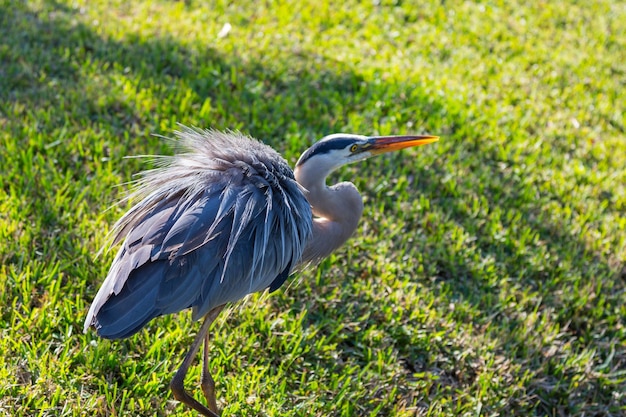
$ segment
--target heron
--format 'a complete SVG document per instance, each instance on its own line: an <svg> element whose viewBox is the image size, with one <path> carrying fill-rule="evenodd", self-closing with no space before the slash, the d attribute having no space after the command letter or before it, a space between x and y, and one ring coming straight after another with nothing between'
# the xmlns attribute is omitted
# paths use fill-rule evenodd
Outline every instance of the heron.
<svg viewBox="0 0 626 417"><path fill-rule="evenodd" d="M98 335L107 339L127 338L141 330L147 323L156 317L192 308L192 321L204 320L180 366L169 385L175 398L205 416L220 416L215 395L215 383L209 371L209 328L224 307L256 292L275 292L294 271L322 260L347 241L356 229L363 212L363 200L354 184L346 181L327 187L326 177L341 166L383 153L436 142L439 137L430 135L398 136L367 136L351 134L332 134L321 139L303 153L292 170L282 156L269 146L239 132L199 129L183 125L175 134L178 153L156 158L156 167L141 173L133 191L125 198L138 201L112 226L111 247L120 245L106 277L90 306L84 325L84 332L94 326ZM185 377L202 344L203 358L200 386L206 400L206 405L199 402L184 389Z"/></svg>

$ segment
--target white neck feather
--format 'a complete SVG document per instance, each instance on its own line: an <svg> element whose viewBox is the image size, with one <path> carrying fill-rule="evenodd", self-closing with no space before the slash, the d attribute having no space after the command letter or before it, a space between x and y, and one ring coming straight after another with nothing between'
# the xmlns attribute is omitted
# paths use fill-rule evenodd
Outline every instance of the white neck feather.
<svg viewBox="0 0 626 417"><path fill-rule="evenodd" d="M357 227L363 211L362 199L354 184L347 182L343 182L330 187L326 187L325 180L327 173L320 174L320 171L310 172L306 164L295 169L296 181L306 189L305 196L311 205L314 216L313 235L304 252L302 263L315 262L326 257L348 240Z"/></svg>

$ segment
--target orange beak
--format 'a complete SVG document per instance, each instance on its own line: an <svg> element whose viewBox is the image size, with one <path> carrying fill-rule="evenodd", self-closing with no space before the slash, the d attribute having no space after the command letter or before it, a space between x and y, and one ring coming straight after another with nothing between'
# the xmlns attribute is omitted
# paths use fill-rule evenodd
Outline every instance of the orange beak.
<svg viewBox="0 0 626 417"><path fill-rule="evenodd" d="M368 139L369 145L367 151L369 151L374 155L375 155L398 150L410 147L420 146L435 142L439 140L439 136L425 135L419 135L415 136L391 136L371 137Z"/></svg>

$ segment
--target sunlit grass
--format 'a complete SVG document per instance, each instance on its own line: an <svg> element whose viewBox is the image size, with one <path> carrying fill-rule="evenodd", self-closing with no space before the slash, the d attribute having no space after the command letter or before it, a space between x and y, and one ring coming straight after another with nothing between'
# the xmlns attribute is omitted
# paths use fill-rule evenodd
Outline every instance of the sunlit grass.
<svg viewBox="0 0 626 417"><path fill-rule="evenodd" d="M113 206L143 162L123 156L171 152L165 142L151 134L170 134L178 122L203 127L239 129L272 145L293 164L303 150L323 135L340 131L366 134L429 133L441 135L439 143L383 157L341 170L332 180L351 180L361 189L366 205L363 222L351 241L317 269L299 275L272 296L255 296L221 316L213 328L212 369L224 415L308 416L619 415L626 413L626 191L626 149L624 91L626 79L626 8L622 2L375 2L177 2L164 0L151 2L0 2L0 408L0 413L13 416L195 415L173 400L167 386L198 328L187 313L159 318L129 340L107 341L82 332L82 321L113 256L94 257L112 224L127 207ZM200 370L193 367L188 383L190 389L199 380Z"/></svg>

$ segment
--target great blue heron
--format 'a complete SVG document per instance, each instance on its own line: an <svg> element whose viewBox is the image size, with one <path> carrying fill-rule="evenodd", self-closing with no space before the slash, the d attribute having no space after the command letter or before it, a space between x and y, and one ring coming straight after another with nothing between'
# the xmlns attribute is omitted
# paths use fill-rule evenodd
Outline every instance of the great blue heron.
<svg viewBox="0 0 626 417"><path fill-rule="evenodd" d="M84 329L94 326L100 336L110 339L126 338L136 333L153 318L191 308L193 320L205 319L181 365L170 384L174 397L206 416L219 416L214 391L215 384L208 370L208 329L225 305L237 301L254 292L278 289L296 267L319 261L344 243L355 230L363 210L362 198L353 183L344 182L328 187L325 183L326 177L338 167L385 152L436 142L437 136L389 136L373 137L345 134L328 135L303 153L292 171L284 159L270 147L244 135L184 127L176 133L185 152L171 157L162 157L157 168L143 173L132 198L139 200L114 226L112 245L123 242L88 312ZM190 365L204 341L201 387L207 402L207 407L191 397L184 389L184 380Z"/></svg>

